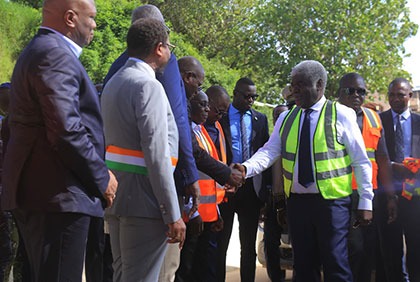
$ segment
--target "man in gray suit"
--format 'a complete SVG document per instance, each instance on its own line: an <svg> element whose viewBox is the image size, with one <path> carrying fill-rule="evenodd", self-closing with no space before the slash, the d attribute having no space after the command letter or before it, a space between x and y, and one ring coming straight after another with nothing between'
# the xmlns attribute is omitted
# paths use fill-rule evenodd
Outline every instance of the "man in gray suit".
<svg viewBox="0 0 420 282"><path fill-rule="evenodd" d="M185 237L185 225L182 220L173 177L173 173L178 155L178 130L171 109L162 85L155 79L155 72L165 66L171 56L167 30L161 21L149 18L136 21L129 29L127 37L128 53L130 57L123 67L114 75L105 87L101 99L107 149L106 158L107 164L115 173L121 188L115 198L113 207L108 211L112 251L114 259L114 281L157 281L167 246L166 242L183 244Z"/></svg>

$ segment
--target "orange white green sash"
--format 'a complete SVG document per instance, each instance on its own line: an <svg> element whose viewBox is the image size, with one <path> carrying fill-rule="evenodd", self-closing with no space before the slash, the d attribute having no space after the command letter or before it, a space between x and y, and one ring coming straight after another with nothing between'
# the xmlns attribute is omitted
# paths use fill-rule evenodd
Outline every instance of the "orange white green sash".
<svg viewBox="0 0 420 282"><path fill-rule="evenodd" d="M109 169L145 175L148 175L147 167L144 158L144 154L142 151L127 149L111 145L106 148L105 161ZM171 157L171 162L174 170L177 163L177 158Z"/></svg>

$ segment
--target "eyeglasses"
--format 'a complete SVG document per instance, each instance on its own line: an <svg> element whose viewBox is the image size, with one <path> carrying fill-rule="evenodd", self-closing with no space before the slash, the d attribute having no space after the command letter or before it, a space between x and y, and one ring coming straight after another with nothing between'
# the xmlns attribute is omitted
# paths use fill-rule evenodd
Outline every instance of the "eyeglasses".
<svg viewBox="0 0 420 282"><path fill-rule="evenodd" d="M234 91L237 91L239 94L240 92L245 100L249 100L250 98L255 101L259 96L258 94L245 95L245 93L241 91L237 90Z"/></svg>
<svg viewBox="0 0 420 282"><path fill-rule="evenodd" d="M255 100L260 96L256 94L253 95L243 95L243 96L245 100L249 100L251 98L253 100Z"/></svg>
<svg viewBox="0 0 420 282"><path fill-rule="evenodd" d="M161 43L166 46L167 46L171 53L172 52L173 52L176 47L176 46L170 43Z"/></svg>
<svg viewBox="0 0 420 282"><path fill-rule="evenodd" d="M227 115L227 112L219 110L217 107L210 105L210 107L214 110L215 114L219 116L223 116Z"/></svg>
<svg viewBox="0 0 420 282"><path fill-rule="evenodd" d="M350 88L340 88L343 89L344 93L348 95L354 95L352 94L356 93L360 96L365 96L366 94L366 89L360 88L354 88L348 87Z"/></svg>

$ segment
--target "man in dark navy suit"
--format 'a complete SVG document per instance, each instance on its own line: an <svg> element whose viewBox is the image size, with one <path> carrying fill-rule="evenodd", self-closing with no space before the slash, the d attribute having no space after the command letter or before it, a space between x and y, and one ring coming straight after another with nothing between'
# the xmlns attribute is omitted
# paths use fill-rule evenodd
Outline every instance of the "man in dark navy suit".
<svg viewBox="0 0 420 282"><path fill-rule="evenodd" d="M380 114L385 133L385 138L388 151L392 166L394 187L395 191L398 196L398 217L395 222L388 224L386 218L382 219L380 234L382 234L381 243L381 250L383 254L384 263L383 267L377 269L377 281L420 281L420 270L417 263L420 259L420 242L419 238L420 230L420 196L417 188L411 193L403 189L403 183L406 178L413 179L418 182L420 178L419 173L415 174L403 166L402 162L406 157L420 158L420 115L411 112L408 106L413 93L410 83L405 78L396 78L390 84L388 90L388 98L391 109ZM407 280L407 276L403 262L403 233L405 238L406 250L406 257L407 269L409 280ZM384 199L380 199L382 204L381 208L385 209L386 203Z"/></svg>
<svg viewBox="0 0 420 282"><path fill-rule="evenodd" d="M241 246L241 256L240 267L241 281L255 281L255 273L256 253L255 246L260 210L263 204L266 182L267 175L263 178L261 174L251 178L247 179L244 185L235 194L228 197L228 201L219 205L221 216L224 222L224 227L220 235L218 242L217 275L217 281L224 281L226 273L226 255L232 231L234 215L237 212L239 224L239 234ZM267 117L263 114L253 109L252 106L258 96L255 84L251 79L245 77L238 80L233 91L233 101L229 108L228 113L220 121L226 137L227 159L227 164L242 162L246 160L261 147L269 138Z"/></svg>
<svg viewBox="0 0 420 282"><path fill-rule="evenodd" d="M118 183L106 167L104 160L104 138L99 107L99 100L95 87L78 59L83 47L91 42L96 24L94 19L96 15L94 0L45 0L43 8L43 18L41 28L20 56L16 64L12 78L12 89L9 118L10 126L10 137L4 163L4 178L2 196L2 208L13 212L24 241L30 264L32 281L81 281L85 248L89 224L92 217L103 217L104 207L112 205Z"/></svg>

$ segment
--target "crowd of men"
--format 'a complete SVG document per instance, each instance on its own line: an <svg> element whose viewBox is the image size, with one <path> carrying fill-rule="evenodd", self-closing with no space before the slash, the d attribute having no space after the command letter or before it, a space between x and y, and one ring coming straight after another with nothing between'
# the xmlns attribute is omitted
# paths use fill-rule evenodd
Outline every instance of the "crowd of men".
<svg viewBox="0 0 420 282"><path fill-rule="evenodd" d="M206 71L196 58L188 56L177 59L172 52L168 28L159 9L152 5L142 5L132 12L132 24L127 33L127 48L110 68L99 95L78 58L84 46L91 42L95 26L96 7L93 0L44 0L42 26L17 61L10 83L0 84L0 110L2 117L3 160L0 225L0 282L7 277L12 263L11 237L12 221L17 224L20 252L21 281L81 281L84 267L87 282L110 281L226 281L226 256L236 213L239 223L241 281L255 281L256 257L255 244L261 209L265 204L265 251L268 275L272 281L285 281L285 271L281 269L279 247L283 227L287 225L293 248L293 282L339 281L420 282L420 269L415 265L420 259L420 176L420 115L408 110L413 88L405 78L396 78L389 84L388 97L391 109L381 113L363 106L368 92L364 78L356 73L343 74L337 92L337 101L329 100L324 96L328 73L319 61L304 60L291 69L291 84L283 92L289 102L274 109L274 131L269 135L267 116L252 108L258 96L257 87L249 77L242 77L236 82L232 98L223 86L213 85L205 91L201 89Z"/></svg>

